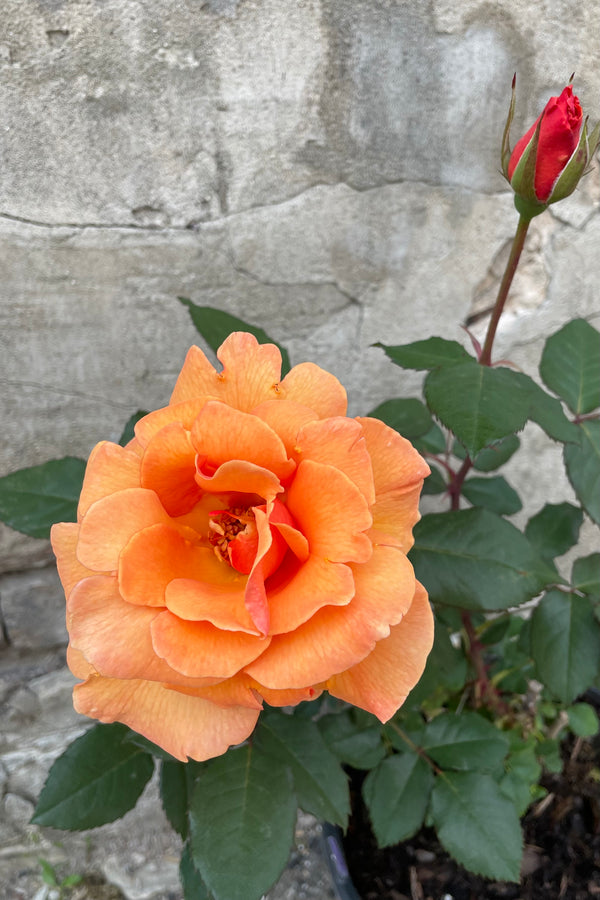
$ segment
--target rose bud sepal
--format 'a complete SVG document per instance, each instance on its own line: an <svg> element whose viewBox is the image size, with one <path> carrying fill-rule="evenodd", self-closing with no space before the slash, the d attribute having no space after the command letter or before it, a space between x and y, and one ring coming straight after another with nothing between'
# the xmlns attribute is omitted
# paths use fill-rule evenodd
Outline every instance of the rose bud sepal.
<svg viewBox="0 0 600 900"><path fill-rule="evenodd" d="M589 170L588 166L597 148L600 138L600 122L596 125L588 138L587 131L588 118L585 119L578 145L553 187L547 202L553 203L563 199L573 193L582 176Z"/></svg>

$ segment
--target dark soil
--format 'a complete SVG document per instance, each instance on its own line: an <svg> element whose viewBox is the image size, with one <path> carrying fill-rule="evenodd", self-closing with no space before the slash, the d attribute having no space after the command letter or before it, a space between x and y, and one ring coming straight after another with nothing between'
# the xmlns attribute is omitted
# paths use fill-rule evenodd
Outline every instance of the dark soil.
<svg viewBox="0 0 600 900"><path fill-rule="evenodd" d="M567 744L564 750L565 765L562 774L545 776L542 782L549 794L529 810L523 821L525 846L520 885L504 882L493 882L471 874L452 860L439 844L432 829L424 829L412 839L396 846L383 849L377 848L364 807L358 802L345 841L348 868L362 900L593 900L600 897L600 756L597 743L577 740Z"/></svg>

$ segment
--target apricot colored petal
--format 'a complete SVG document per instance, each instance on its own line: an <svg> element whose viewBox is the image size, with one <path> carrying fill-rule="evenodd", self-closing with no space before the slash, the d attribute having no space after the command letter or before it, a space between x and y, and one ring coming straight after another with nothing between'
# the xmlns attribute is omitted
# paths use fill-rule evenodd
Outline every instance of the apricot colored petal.
<svg viewBox="0 0 600 900"><path fill-rule="evenodd" d="M343 417L334 417L315 421L304 426L298 435L294 453L296 460L309 460L333 466L348 476L361 492L370 505L375 501L375 493L371 462L363 432L362 426L356 420Z"/></svg>
<svg viewBox="0 0 600 900"><path fill-rule="evenodd" d="M213 475L206 475L200 471L196 471L196 481L202 490L215 494L226 493L240 493L255 494L265 499L271 499L284 490L275 474L252 463L241 460L232 460L222 464Z"/></svg>
<svg viewBox="0 0 600 900"><path fill-rule="evenodd" d="M283 441L288 456L291 456L297 441L297 436L302 427L309 422L318 419L317 413L309 407L291 400L280 399L265 402L254 408L251 413L266 423Z"/></svg>
<svg viewBox="0 0 600 900"><path fill-rule="evenodd" d="M87 661L82 653L69 645L66 652L66 658L67 664L71 672L76 678L85 679L92 674L97 674L93 666Z"/></svg>
<svg viewBox="0 0 600 900"><path fill-rule="evenodd" d="M212 675L209 681L195 681L174 670L154 652L150 631L151 622L161 613L156 609L132 606L120 597L116 580L113 576L98 575L80 581L70 594L67 610L67 621L72 649L79 650L97 672L108 677L132 679L143 678L150 680L195 686L213 683L217 679Z"/></svg>
<svg viewBox="0 0 600 900"><path fill-rule="evenodd" d="M74 706L77 711L105 723L118 721L130 727L180 760L186 761L188 757L200 761L221 755L231 746L241 743L252 733L259 714L259 710L242 707L221 707L203 698L191 696L156 683L140 680L122 680L92 676L84 683L74 688Z"/></svg>
<svg viewBox="0 0 600 900"><path fill-rule="evenodd" d="M192 347L188 353L171 398L171 404L203 395L209 395L242 411L249 412L260 403L278 397L281 366L281 353L272 343L259 345L254 336L240 331L228 336L217 352L217 356L223 365L223 370L218 374L199 347Z"/></svg>
<svg viewBox="0 0 600 900"><path fill-rule="evenodd" d="M208 402L196 419L192 427L192 439L199 457L215 468L229 460L243 460L273 472L280 479L286 479L295 469L295 462L288 458L283 442L269 426L257 417L217 402Z"/></svg>
<svg viewBox="0 0 600 900"><path fill-rule="evenodd" d="M243 673L238 674L215 685L202 688L176 688L193 696L202 697L220 706L226 707L241 706L261 710L262 706L261 699L254 688L254 683L252 679Z"/></svg>
<svg viewBox="0 0 600 900"><path fill-rule="evenodd" d="M155 435L166 426L178 422L185 430L190 431L195 419L207 401L214 398L210 396L200 396L196 394L193 399L187 400L164 407L149 413L137 422L134 428L137 439L141 447L145 449L148 444Z"/></svg>
<svg viewBox="0 0 600 900"><path fill-rule="evenodd" d="M377 546L369 561L363 565L353 567L356 593L352 601L345 607L323 607L309 620L290 633L275 635L268 649L257 659L245 667L245 671L266 687L278 689L298 688L321 683L361 661L373 650L376 642L389 635L391 625L397 624L410 606L415 591L415 582L413 570L405 555L393 547Z"/></svg>
<svg viewBox="0 0 600 900"><path fill-rule="evenodd" d="M50 535L52 547L57 560L57 567L60 579L67 597L72 589L78 581L95 573L80 563L76 556L76 551L80 527L77 523L59 523L52 526Z"/></svg>
<svg viewBox="0 0 600 900"><path fill-rule="evenodd" d="M314 700L318 698L322 693L322 688L311 686L299 689L278 690L274 690L267 688L255 681L251 680L254 689L270 706L277 707L298 705L300 702Z"/></svg>
<svg viewBox="0 0 600 900"><path fill-rule="evenodd" d="M141 486L155 492L169 515L175 517L186 514L193 508L200 498L202 493L195 480L196 468L196 453L191 441L190 435L180 423L174 422L163 428L153 436L146 447L141 466Z"/></svg>
<svg viewBox="0 0 600 900"><path fill-rule="evenodd" d="M305 561L308 557L310 552L308 542L305 536L295 527L287 523L274 522L273 525L281 535L292 552L300 561Z"/></svg>
<svg viewBox="0 0 600 900"><path fill-rule="evenodd" d="M118 445L105 441L96 445L92 451L88 460L78 506L78 516L79 522L93 503L102 498L128 488L140 487L140 460L138 455Z"/></svg>
<svg viewBox="0 0 600 900"><path fill-rule="evenodd" d="M151 624L152 639L155 652L173 668L189 677L210 677L220 680L231 677L256 658L268 648L270 639L258 637L241 632L223 631L207 622L195 622L182 620L167 610L159 614Z"/></svg>
<svg viewBox="0 0 600 900"><path fill-rule="evenodd" d="M373 530L368 533L374 543L389 543L399 547L407 554L414 542L412 530L420 518L418 506L421 492L421 481L415 485L390 491L378 496L377 500L372 508L373 522Z"/></svg>
<svg viewBox="0 0 600 900"><path fill-rule="evenodd" d="M168 584L175 578L192 578L201 577L203 572L202 557L197 556L199 548L194 533L191 529L176 530L168 525L158 524L144 529L135 534L123 549L119 560L118 577L120 591L123 599L130 603L145 606L162 607L166 606L165 591ZM205 550L209 555L214 556L211 551Z"/></svg>
<svg viewBox="0 0 600 900"><path fill-rule="evenodd" d="M430 473L429 466L411 444L394 430L378 419L357 417L356 421L362 425L368 451L371 458L376 493L377 497L386 492L422 483L423 479Z"/></svg>
<svg viewBox="0 0 600 900"><path fill-rule="evenodd" d="M311 553L336 562L365 562L371 554L371 542L363 532L372 526L372 519L367 501L352 481L343 473L331 466L305 459L300 464L288 492L287 506L301 532L307 538Z"/></svg>
<svg viewBox="0 0 600 900"><path fill-rule="evenodd" d="M208 582L204 580L195 580L180 578L173 580L166 589L166 606L176 617L192 622L209 622L217 628L225 631L236 632L242 631L252 635L257 635L261 632L254 624L244 602L244 590L247 578L235 573L236 578L221 584ZM203 551L214 558L215 565L219 565L230 573L234 571L225 563L219 563L212 551Z"/></svg>
<svg viewBox="0 0 600 900"><path fill-rule="evenodd" d="M362 661L348 670L329 679L327 687L331 695L373 713L383 722L387 721L404 702L408 694L420 679L433 643L433 617L427 595L423 587L418 582L416 592L410 608L400 623L392 627L389 637L378 642L372 652Z"/></svg>
<svg viewBox="0 0 600 900"><path fill-rule="evenodd" d="M270 633L274 635L293 631L309 619L324 606L346 606L355 594L355 584L352 569L347 565L334 563L316 556L311 556L282 587L269 588L268 593L270 613Z"/></svg>
<svg viewBox="0 0 600 900"><path fill-rule="evenodd" d="M280 384L280 395L282 399L295 401L315 411L319 418L327 418L333 416L345 416L347 408L347 397L345 389L335 376L312 363L306 362L293 367Z"/></svg>
<svg viewBox="0 0 600 900"><path fill-rule="evenodd" d="M90 508L81 524L77 552L77 556L81 564L98 572L104 572L117 570L120 552L134 534L153 524L166 523L170 521L155 492L140 488L131 488L111 495L95 502Z"/></svg>

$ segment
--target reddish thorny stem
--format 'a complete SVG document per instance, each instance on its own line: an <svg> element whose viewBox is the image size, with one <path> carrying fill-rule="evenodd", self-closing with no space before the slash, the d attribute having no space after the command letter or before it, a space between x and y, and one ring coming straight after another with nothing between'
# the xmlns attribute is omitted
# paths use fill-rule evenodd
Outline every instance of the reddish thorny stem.
<svg viewBox="0 0 600 900"><path fill-rule="evenodd" d="M466 638L466 650L477 676L474 685L474 701L476 706L486 703L498 712L505 714L508 710L496 687L489 678L488 669L484 659L483 647L477 635L470 613L465 609L461 615ZM530 220L521 215L517 227L505 271L503 275L483 346L478 360L481 365L491 366L492 348L497 328L519 261L529 226ZM452 510L458 510L461 492L466 476L474 464L468 454L459 470L451 473L448 489Z"/></svg>

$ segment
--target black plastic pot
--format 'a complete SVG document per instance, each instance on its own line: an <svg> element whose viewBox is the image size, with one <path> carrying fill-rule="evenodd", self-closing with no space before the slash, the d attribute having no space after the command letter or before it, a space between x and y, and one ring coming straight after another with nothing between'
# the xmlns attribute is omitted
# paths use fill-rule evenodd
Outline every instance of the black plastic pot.
<svg viewBox="0 0 600 900"><path fill-rule="evenodd" d="M322 823L322 840L325 854L336 892L336 900L361 900L360 896L356 890L351 880L347 866L343 844L343 834L341 829L328 823Z"/></svg>

